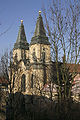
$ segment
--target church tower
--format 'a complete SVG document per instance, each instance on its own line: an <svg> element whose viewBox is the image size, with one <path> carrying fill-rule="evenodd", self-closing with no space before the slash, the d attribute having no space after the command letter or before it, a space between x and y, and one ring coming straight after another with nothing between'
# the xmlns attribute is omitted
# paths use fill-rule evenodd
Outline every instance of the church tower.
<svg viewBox="0 0 80 120"><path fill-rule="evenodd" d="M29 44L27 42L24 28L23 21L22 19L21 21L21 25L19 29L18 35L15 45L14 43L13 56L14 60L17 59L19 61L22 59L29 59ZM16 61L14 61L14 62L15 62Z"/></svg>
<svg viewBox="0 0 80 120"><path fill-rule="evenodd" d="M34 35L31 40L30 47L30 62L33 63L34 61L34 59L32 54L35 52L35 55L38 63L39 62L42 60L42 55L44 51L45 53L45 57L44 55L45 59L44 57L46 63L50 62L50 44L48 40L48 36L47 38L46 33L44 27L42 18L41 13L41 11L39 11L39 16L38 16L35 30Z"/></svg>
<svg viewBox="0 0 80 120"><path fill-rule="evenodd" d="M26 39L25 31L24 29L23 20L21 20L21 25L19 29L18 35L15 45L14 43L13 54L13 63L14 65L12 79L12 87L14 91L15 92L19 91L20 92L26 93L28 90L29 71L29 44Z"/></svg>
<svg viewBox="0 0 80 120"><path fill-rule="evenodd" d="M48 36L47 38L46 33L44 27L42 18L41 13L41 11L39 11L39 16L38 16L35 30L34 35L31 40L29 54L30 61L32 72L34 86L35 84L40 86L36 86L36 88L41 87L42 89L43 85L45 85L48 81L48 77L49 79L48 74L49 65L51 60L50 55L50 44L48 40Z"/></svg>

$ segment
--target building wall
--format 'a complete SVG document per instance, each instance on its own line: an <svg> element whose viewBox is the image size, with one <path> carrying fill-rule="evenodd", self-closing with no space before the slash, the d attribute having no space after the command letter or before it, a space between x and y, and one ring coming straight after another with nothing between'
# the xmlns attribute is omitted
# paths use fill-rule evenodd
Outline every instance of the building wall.
<svg viewBox="0 0 80 120"><path fill-rule="evenodd" d="M32 57L34 57L32 55L34 51L35 48L35 54L39 63L40 59L41 61L41 56L44 48L45 50L45 60L46 62L50 62L50 45L38 44L34 44L36 45L32 45L31 44L29 53L30 63L33 63L34 62Z"/></svg>
<svg viewBox="0 0 80 120"><path fill-rule="evenodd" d="M15 78L13 92L17 92L17 91L21 92L21 79L23 74L25 75L26 81L25 83L26 85L25 89L26 88L25 92L22 93L27 94L39 94L40 91L43 87L45 81L45 83L48 82L49 76L50 68L48 68L50 63L50 45L38 44L34 44L36 45L31 45L29 49L30 50L25 50L26 58L27 59L31 60L30 61L30 63L25 65L23 61L21 61L18 65L19 68L18 71L13 72L12 79L12 87L13 85L13 77L15 74ZM22 54L24 54L24 50L19 49L15 49L14 51L13 49L13 58L15 59L15 56L17 52L17 59L19 62L22 58ZM45 49L45 60L46 68L45 65L42 63L41 62L42 52L44 51ZM34 50L35 48L35 54L37 59L37 63L35 65L33 58L32 53L33 55ZM31 80L33 76L33 87L31 87L31 82L32 82ZM29 66L28 70L27 67L27 66ZM15 60L14 61L15 64Z"/></svg>
<svg viewBox="0 0 80 120"><path fill-rule="evenodd" d="M15 55L17 55L17 59L19 62L22 58L22 55L26 54L26 59L30 58L29 57L29 50L25 50L25 53L23 49L16 49L14 50L13 51L13 58L15 58ZM13 59L13 60L14 60L15 59Z"/></svg>

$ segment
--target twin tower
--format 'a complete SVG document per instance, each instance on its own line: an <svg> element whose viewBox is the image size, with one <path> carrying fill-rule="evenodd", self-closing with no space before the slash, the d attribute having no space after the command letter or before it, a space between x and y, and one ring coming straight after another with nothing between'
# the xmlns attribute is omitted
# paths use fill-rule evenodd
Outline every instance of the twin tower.
<svg viewBox="0 0 80 120"><path fill-rule="evenodd" d="M23 21L22 19L21 22L21 26L20 26L18 35L15 45L14 43L13 54L13 62L14 66L12 74L12 87L14 92L18 92L17 91L24 93L22 94L39 94L39 91L42 90L44 85L49 82L50 78L50 65L51 61L50 50L50 44L48 40L48 38L45 31L41 14L41 12L39 12L39 16L38 16L35 30L34 34L31 40L30 44L27 42L24 28Z"/></svg>

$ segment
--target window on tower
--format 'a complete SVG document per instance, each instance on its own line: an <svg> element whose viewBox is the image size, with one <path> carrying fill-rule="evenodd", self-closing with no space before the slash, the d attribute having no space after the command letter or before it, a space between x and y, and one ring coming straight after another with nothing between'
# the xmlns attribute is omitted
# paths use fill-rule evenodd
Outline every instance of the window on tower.
<svg viewBox="0 0 80 120"><path fill-rule="evenodd" d="M15 73L13 76L13 87L14 89L15 77Z"/></svg>
<svg viewBox="0 0 80 120"><path fill-rule="evenodd" d="M31 76L31 88L33 88L33 73Z"/></svg>
<svg viewBox="0 0 80 120"><path fill-rule="evenodd" d="M33 49L32 58L34 62L37 62L37 58L35 52L35 48Z"/></svg>
<svg viewBox="0 0 80 120"><path fill-rule="evenodd" d="M45 60L45 48L43 48L42 51L41 58L41 62L43 62L44 64Z"/></svg>
<svg viewBox="0 0 80 120"><path fill-rule="evenodd" d="M14 57L14 60L17 64L17 52Z"/></svg>
<svg viewBox="0 0 80 120"><path fill-rule="evenodd" d="M23 73L21 80L21 92L25 92L26 90L26 86L25 88L26 84L26 77Z"/></svg>

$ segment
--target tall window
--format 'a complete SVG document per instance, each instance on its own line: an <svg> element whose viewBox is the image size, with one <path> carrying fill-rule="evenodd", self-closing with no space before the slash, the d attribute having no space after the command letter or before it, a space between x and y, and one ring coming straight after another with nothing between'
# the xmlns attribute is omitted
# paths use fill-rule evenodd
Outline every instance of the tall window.
<svg viewBox="0 0 80 120"><path fill-rule="evenodd" d="M17 52L14 57L14 62L17 63Z"/></svg>
<svg viewBox="0 0 80 120"><path fill-rule="evenodd" d="M13 80L13 89L14 87L15 79L15 75L14 73Z"/></svg>
<svg viewBox="0 0 80 120"><path fill-rule="evenodd" d="M26 85L26 77L23 73L21 80L21 91L24 92L26 91L25 85L26 87L25 83Z"/></svg>
<svg viewBox="0 0 80 120"><path fill-rule="evenodd" d="M33 88L33 73L31 76L31 88Z"/></svg>

